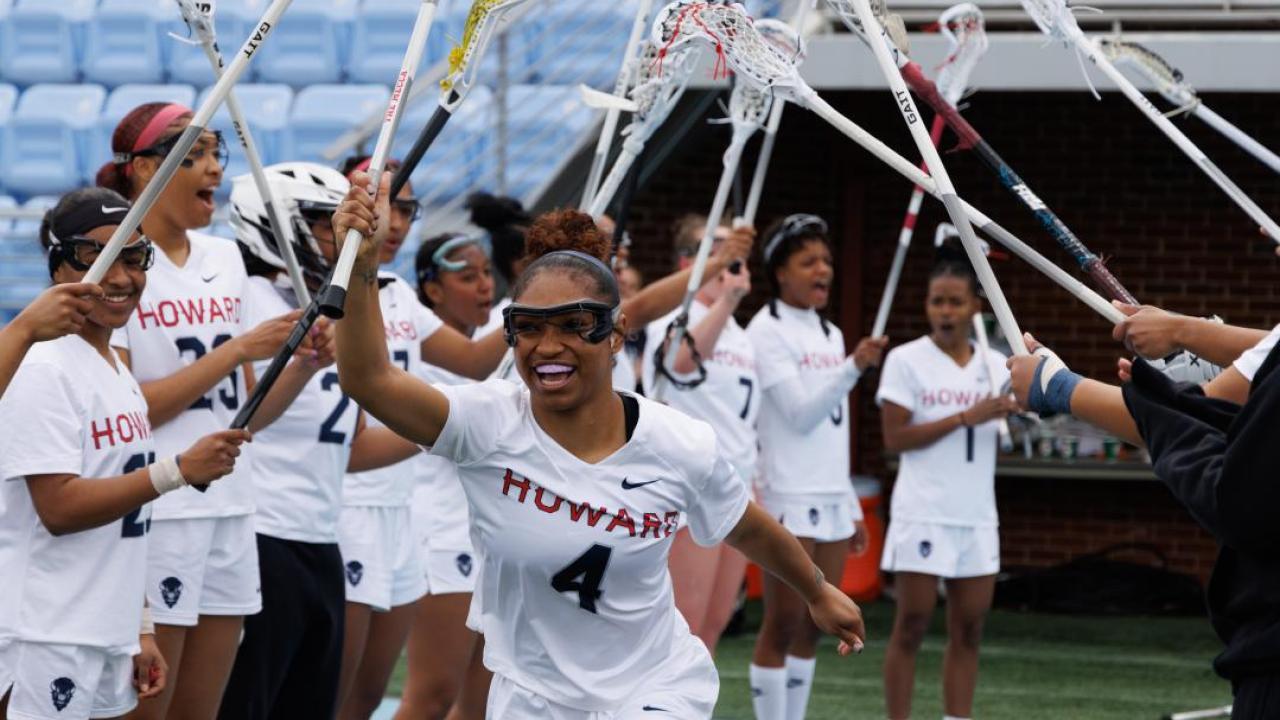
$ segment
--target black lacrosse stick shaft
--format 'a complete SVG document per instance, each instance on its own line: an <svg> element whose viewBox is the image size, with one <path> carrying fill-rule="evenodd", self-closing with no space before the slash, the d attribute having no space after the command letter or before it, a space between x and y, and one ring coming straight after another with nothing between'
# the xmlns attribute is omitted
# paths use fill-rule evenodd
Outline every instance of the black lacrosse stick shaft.
<svg viewBox="0 0 1280 720"><path fill-rule="evenodd" d="M390 199L396 198L427 152L447 124L452 115L452 111L440 104L424 127L414 145L406 157L402 159L402 163L399 169L393 177L390 188ZM456 92L450 99L450 104L455 104Z"/></svg>
<svg viewBox="0 0 1280 720"><path fill-rule="evenodd" d="M230 429L245 429L248 425L296 351L300 346L321 314L321 297L324 293L316 293L287 339L255 386L249 397L233 420Z"/></svg>

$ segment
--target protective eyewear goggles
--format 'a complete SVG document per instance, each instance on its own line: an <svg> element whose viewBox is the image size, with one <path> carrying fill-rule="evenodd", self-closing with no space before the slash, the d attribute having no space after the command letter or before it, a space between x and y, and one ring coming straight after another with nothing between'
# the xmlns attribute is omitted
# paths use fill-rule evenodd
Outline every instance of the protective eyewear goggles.
<svg viewBox="0 0 1280 720"><path fill-rule="evenodd" d="M422 208L417 198L402 198L393 200L391 204L392 211L400 215L410 223L415 222L420 218Z"/></svg>
<svg viewBox="0 0 1280 720"><path fill-rule="evenodd" d="M793 238L817 235L827 236L829 228L825 220L818 216L811 214L794 214L787 217L766 243L763 254L766 263L782 243Z"/></svg>
<svg viewBox="0 0 1280 720"><path fill-rule="evenodd" d="M609 338L613 331L620 312L620 306L610 306L597 301L584 300L551 307L541 308L513 304L503 309L504 331L508 345L514 347L520 338L535 340L542 337L549 326L563 337L574 336L590 344L597 344Z"/></svg>
<svg viewBox="0 0 1280 720"><path fill-rule="evenodd" d="M103 250L104 245L96 240L83 236L72 236L58 241L51 249L51 253L56 253L61 260L78 272L87 272ZM123 263L127 268L145 271L150 269L154 262L154 247L151 241L143 237L137 242L123 247L118 254L116 262Z"/></svg>
<svg viewBox="0 0 1280 720"><path fill-rule="evenodd" d="M212 153L221 167L225 168L229 160L229 153L227 145L221 131L211 130L204 133L181 162L181 166L185 168L191 168L199 161ZM130 154L126 153L117 155L117 162L127 162L133 157L140 157L151 156L163 158L167 157L177 144L182 135L179 133L156 143L150 147Z"/></svg>

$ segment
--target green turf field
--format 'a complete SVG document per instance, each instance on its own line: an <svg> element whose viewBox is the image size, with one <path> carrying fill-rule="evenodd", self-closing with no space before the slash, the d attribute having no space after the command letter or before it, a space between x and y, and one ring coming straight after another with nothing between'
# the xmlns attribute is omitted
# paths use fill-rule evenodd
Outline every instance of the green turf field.
<svg viewBox="0 0 1280 720"><path fill-rule="evenodd" d="M981 720L1156 720L1169 712L1204 708L1230 703L1230 686L1211 672L1210 662L1220 645L1204 618L1089 618L994 611L987 625L974 718ZM880 602L864 606L870 638L862 656L839 659L831 642L822 651L808 716L810 720L884 719L880 669L894 609L890 603ZM747 673L754 635L752 631L723 641L717 659L723 683L716 718L726 720L752 720ZM944 637L940 611L919 659L914 717L921 720L941 720L940 673ZM398 694L402 666L392 684L391 694ZM748 626L758 618L759 607L750 607Z"/></svg>

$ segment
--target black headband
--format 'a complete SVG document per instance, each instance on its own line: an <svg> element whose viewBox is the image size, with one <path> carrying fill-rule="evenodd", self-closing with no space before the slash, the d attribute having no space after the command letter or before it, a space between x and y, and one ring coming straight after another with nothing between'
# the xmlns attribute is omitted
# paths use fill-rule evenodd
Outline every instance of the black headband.
<svg viewBox="0 0 1280 720"><path fill-rule="evenodd" d="M130 208L129 203L121 198L114 200L103 198L101 194L96 194L90 198L61 209L56 218L51 217L52 211L45 217L50 217L50 242L55 245L60 243L62 239L67 239L77 236L82 236L100 227L118 225L122 223Z"/></svg>

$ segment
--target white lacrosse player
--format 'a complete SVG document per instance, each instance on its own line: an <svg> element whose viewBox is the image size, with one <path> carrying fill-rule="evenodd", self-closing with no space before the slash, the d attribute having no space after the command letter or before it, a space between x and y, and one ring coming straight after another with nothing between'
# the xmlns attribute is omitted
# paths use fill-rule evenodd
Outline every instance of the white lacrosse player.
<svg viewBox="0 0 1280 720"><path fill-rule="evenodd" d="M486 643L485 664L495 673L487 707L491 717L647 718L664 712L674 717L709 718L718 694L718 677L709 656L674 607L666 561L674 531L685 522L699 542L710 545L726 539L803 593L818 624L840 637L842 653L860 647L863 628L857 606L825 580L794 539L748 500L747 491L716 447L715 433L706 424L610 387L611 356L621 350L625 325L613 271L599 259L577 251L555 251L533 261L517 281L505 328L524 386L500 380L457 387L435 387L395 367L378 347L382 323L376 297L377 242L366 239L354 273L344 319L337 324L340 373L348 393L391 427L456 463L472 516L472 534L482 560L479 619ZM371 196L357 183L335 219L335 226L371 234L376 218ZM389 212L383 199L377 214Z"/></svg>
<svg viewBox="0 0 1280 720"><path fill-rule="evenodd" d="M943 245L929 281L925 307L931 333L893 349L886 358L876 398L881 408L885 450L900 454L900 467L893 490L882 568L893 575L898 608L883 670L888 716L892 720L910 718L916 654L929 627L936 601L939 577L946 582L948 643L943 666L945 693L944 708L947 718L969 718L978 669L978 644L993 595L1000 559L994 480L999 421L1016 408L1010 396L992 396L991 387L1003 387L1008 377L1003 353L983 349L969 338L975 315L981 308L977 279L962 252Z"/></svg>
<svg viewBox="0 0 1280 720"><path fill-rule="evenodd" d="M742 263L724 270L701 288L689 310L688 336L692 342L682 345L673 368L658 369L667 349L664 340L675 317L675 313L648 325L646 347L642 354L645 388L653 388L656 375L661 372L671 384L664 402L692 417L706 421L714 428L721 447L745 487L751 487L756 472L757 450L756 419L760 405L754 346L743 327L734 319L734 313L750 289L750 272ZM725 545L703 549L693 541L687 529L679 530L670 557L676 604L692 630L714 655L719 638L732 616L746 569L746 559L736 550ZM705 231L706 216L690 215L676 222L676 249L682 268L692 263L692 258ZM721 225L716 231L713 248L718 248L731 234L729 227Z"/></svg>
<svg viewBox="0 0 1280 720"><path fill-rule="evenodd" d="M142 297L154 251L149 240L134 235L99 282L104 295L92 301L79 332L38 344L28 353L0 404L0 508L0 587L0 715L13 718L101 718L122 716L164 688L166 669L143 609L152 500L192 484L205 485L231 472L247 432L222 430L179 449L178 454L157 454L144 393L109 343L112 331L124 325ZM89 188L66 194L46 216L40 233L53 283L79 283L111 236L130 203L107 188Z"/></svg>
<svg viewBox="0 0 1280 720"><path fill-rule="evenodd" d="M755 348L762 400L759 419L761 458L757 489L762 506L798 538L817 566L838 586L851 545L860 553L866 546L866 532L862 512L850 478L849 394L866 368L878 365L886 339L861 339L852 355L846 356L843 334L819 314L828 305L833 277L832 255L825 221L814 215L796 214L779 221L767 232L763 255L772 296L746 328ZM815 669L819 629L809 622L802 599L778 580L766 577L764 595L765 613L750 669L753 704L758 720L792 720L804 717Z"/></svg>
<svg viewBox="0 0 1280 720"><path fill-rule="evenodd" d="M290 332L294 317L270 318L256 326L244 323L246 272L235 242L193 231L211 223L214 191L221 183L227 150L219 133L206 132L142 222L155 246L156 259L136 312L111 340L141 385L149 407L158 453L176 454L200 436L228 427L253 385L251 362L271 357ZM233 662L244 616L259 612L261 603L253 521L254 500L250 479L251 449L231 476L208 488L187 488L159 499L153 506L153 540L149 547L147 593L157 627L157 642L171 665L170 682L161 697L138 711L139 718L165 718L171 705L205 717L215 713ZM191 110L178 104L148 103L133 110L117 125L112 144L115 158L98 172L98 183L134 198L143 190L192 116ZM264 413L250 430L257 430L269 416Z"/></svg>

